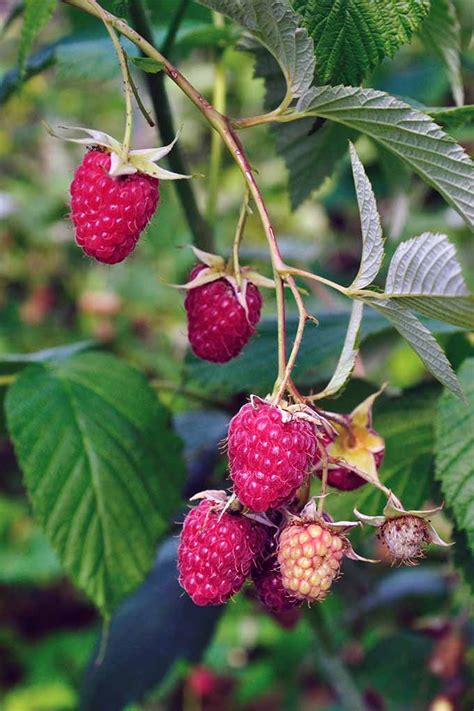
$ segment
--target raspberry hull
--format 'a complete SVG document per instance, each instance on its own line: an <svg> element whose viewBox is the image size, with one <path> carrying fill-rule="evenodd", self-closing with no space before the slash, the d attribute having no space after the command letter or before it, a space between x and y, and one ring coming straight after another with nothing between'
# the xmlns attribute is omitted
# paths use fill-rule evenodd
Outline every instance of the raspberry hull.
<svg viewBox="0 0 474 711"><path fill-rule="evenodd" d="M422 557L423 546L431 541L426 521L416 516L411 515L407 515L387 520L382 526L377 534L379 538L388 551L394 563L413 563L416 558Z"/></svg>
<svg viewBox="0 0 474 711"><path fill-rule="evenodd" d="M288 525L282 532L279 545L278 558L284 588L297 599L313 602L322 600L328 592L334 580L338 576L346 545L344 537L330 532L322 524L301 522Z"/></svg>
<svg viewBox="0 0 474 711"><path fill-rule="evenodd" d="M255 558L260 554L265 541L260 525L239 514L222 513L222 508L208 500L204 500L187 514L183 527L178 552L179 582L197 606L222 604L239 591L250 572Z"/></svg>
<svg viewBox="0 0 474 711"><path fill-rule="evenodd" d="M149 222L155 211L159 200L159 183L158 179L139 173L117 177L108 176L111 158L108 152L95 148L85 154L82 162L76 171L70 188L71 198L71 216L75 229L76 242L86 254L101 262L112 264L122 261L133 251L141 233Z"/></svg>
<svg viewBox="0 0 474 711"><path fill-rule="evenodd" d="M258 402L254 405L250 403L244 405L230 423L228 435L228 450L230 475L233 482L236 495L243 504L256 512L264 512L271 508L275 508L292 498L303 482L314 461L317 450L316 438L313 425L307 421L294 417L285 423L281 409L264 402Z"/></svg>
<svg viewBox="0 0 474 711"><path fill-rule="evenodd" d="M329 465L327 481L328 485L341 491L351 491L359 488L368 482L366 480L347 468L343 465L339 466L333 466ZM376 466L377 472L380 468L384 457L384 452L385 451L374 453L375 468ZM317 475L321 480L322 476L322 472L318 470Z"/></svg>
<svg viewBox="0 0 474 711"><path fill-rule="evenodd" d="M219 278L209 283L192 288L187 292L184 304L188 319L188 336L193 352L197 357L214 363L225 363L238 355L247 343L255 331L255 325L259 321L262 303L262 299L259 289L253 284L246 281L245 296L247 312L239 301L231 283L226 278ZM191 272L189 280L193 279L206 267L198 264Z"/></svg>

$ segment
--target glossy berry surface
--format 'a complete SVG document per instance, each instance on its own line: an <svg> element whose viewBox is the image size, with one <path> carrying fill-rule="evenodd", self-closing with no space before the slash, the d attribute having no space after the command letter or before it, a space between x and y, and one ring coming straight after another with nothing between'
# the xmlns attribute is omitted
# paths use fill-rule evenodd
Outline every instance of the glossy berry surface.
<svg viewBox="0 0 474 711"><path fill-rule="evenodd" d="M71 216L75 229L76 242L86 254L101 262L112 264L122 261L133 251L141 233L155 212L159 198L158 179L139 173L115 177L108 175L111 160L109 152L93 148L85 155L82 162L77 169L70 187L71 199Z"/></svg>
<svg viewBox="0 0 474 711"><path fill-rule="evenodd" d="M393 561L400 563L404 562L409 563L422 556L422 551L425 543L431 542L427 524L423 519L413 515L408 515L387 520L381 527L378 534L379 538L388 551Z"/></svg>
<svg viewBox="0 0 474 711"><path fill-rule="evenodd" d="M222 513L222 507L208 500L203 500L200 504L191 510L186 517L182 530L178 552L179 582L196 605L216 605L224 603L241 588L264 544L264 537L261 526L245 516L228 512Z"/></svg>
<svg viewBox="0 0 474 711"><path fill-rule="evenodd" d="M317 601L322 600L326 595L339 572L345 548L345 540L342 536L332 533L324 527L318 523L293 523L284 528L281 534L278 556L283 586L292 595L300 600Z"/></svg>
<svg viewBox="0 0 474 711"><path fill-rule="evenodd" d="M230 474L237 497L243 504L256 512L264 512L271 508L275 508L291 499L304 480L314 461L317 449L314 427L310 422L296 417L284 421L282 410L265 402L257 402L244 405L230 423L228 434L228 450Z"/></svg>
<svg viewBox="0 0 474 711"><path fill-rule="evenodd" d="M246 281L245 294L247 313L239 301L231 283L226 278L219 278L214 281L191 289L187 292L184 304L188 320L188 337L192 350L197 357L214 363L225 363L238 355L252 336L260 317L262 298L259 289L253 284ZM204 265L198 265L191 271L190 282L204 269Z"/></svg>
<svg viewBox="0 0 474 711"><path fill-rule="evenodd" d="M287 611L301 604L301 601L295 598L284 588L281 574L276 557L266 565L264 569L254 574L253 579L258 598L263 606L270 611L278 613Z"/></svg>

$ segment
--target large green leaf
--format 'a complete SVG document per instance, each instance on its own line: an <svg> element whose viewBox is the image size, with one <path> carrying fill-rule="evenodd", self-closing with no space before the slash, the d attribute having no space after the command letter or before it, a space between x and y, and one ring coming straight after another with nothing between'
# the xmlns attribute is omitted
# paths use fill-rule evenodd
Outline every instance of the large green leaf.
<svg viewBox="0 0 474 711"><path fill-rule="evenodd" d="M426 20L423 24L421 35L427 46L440 56L446 67L451 85L453 96L457 105L462 106L464 99L464 91L461 70L461 28L457 17L455 4L450 0L431 0L431 10Z"/></svg>
<svg viewBox="0 0 474 711"><path fill-rule="evenodd" d="M392 258L389 268L384 292L390 299L396 299L397 303L410 307L426 315L466 328L474 329L474 297L469 294L456 253L455 247L444 234L425 233L400 244Z"/></svg>
<svg viewBox="0 0 474 711"><path fill-rule="evenodd" d="M306 116L319 116L339 123L368 135L408 163L425 181L431 185L457 210L470 226L474 226L474 203L472 196L474 189L474 165L462 148L424 113L383 92L368 89L340 86L334 87L311 87L298 103L296 109L302 118Z"/></svg>
<svg viewBox="0 0 474 711"><path fill-rule="evenodd" d="M20 41L18 56L18 61L20 72L23 75L26 58L30 51L36 36L39 34L50 18L56 6L56 0L24 0L24 18Z"/></svg>
<svg viewBox="0 0 474 711"><path fill-rule="evenodd" d="M313 79L315 64L313 44L306 30L299 26L300 18L285 0L197 0L202 4L229 17L237 22L252 34L274 57L278 63L285 77L288 89L293 97L301 96L309 87Z"/></svg>
<svg viewBox="0 0 474 711"><path fill-rule="evenodd" d="M167 528L169 517L178 501L183 472L179 439L170 431L167 413L159 404L154 393L141 374L109 354L84 353L59 362L29 365L19 376L9 390L6 400L7 422L35 513L45 530L65 569L106 615L123 597L140 583L151 566L158 540Z"/></svg>
<svg viewBox="0 0 474 711"><path fill-rule="evenodd" d="M396 398L383 398L374 405L374 428L385 438L386 452L380 475L382 482L400 498L407 509L419 509L431 493L434 428L433 412L440 393L439 387L435 385L419 387ZM338 520L351 520L354 506L367 515L377 515L381 514L385 501L384 495L368 483L356 491L332 494L328 500L328 511Z"/></svg>
<svg viewBox="0 0 474 711"><path fill-rule="evenodd" d="M417 353L427 368L438 381L444 385L459 398L463 400L463 393L457 378L445 353L430 331L413 313L403 306L391 300L370 298L364 301L381 313L389 320L392 325Z"/></svg>
<svg viewBox="0 0 474 711"><path fill-rule="evenodd" d="M461 404L448 393L443 396L439 404L436 420L436 475L439 480L448 505L452 509L458 528L466 533L467 543L471 551L474 552L474 357L465 361L461 367L458 374L467 399L467 404Z"/></svg>
<svg viewBox="0 0 474 711"><path fill-rule="evenodd" d="M303 18L303 23L314 41L318 79L320 83L344 83L356 85L387 56L391 57L399 47L410 40L429 11L430 4L429 0L293 0L293 5Z"/></svg>
<svg viewBox="0 0 474 711"><path fill-rule="evenodd" d="M362 241L362 253L360 267L356 276L350 288L361 289L371 284L380 270L384 256L384 252L381 223L372 187L354 147L351 142L350 147L351 161L361 223Z"/></svg>

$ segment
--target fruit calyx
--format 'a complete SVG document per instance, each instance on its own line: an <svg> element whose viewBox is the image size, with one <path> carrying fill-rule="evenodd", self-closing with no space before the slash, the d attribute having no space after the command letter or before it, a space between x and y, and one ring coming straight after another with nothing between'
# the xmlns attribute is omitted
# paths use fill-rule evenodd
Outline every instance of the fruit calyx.
<svg viewBox="0 0 474 711"><path fill-rule="evenodd" d="M354 514L361 522L378 528L378 537L389 553L393 564L417 565L417 559L424 557L424 549L426 545L431 543L445 547L452 545L441 539L431 522L430 518L442 510L442 506L427 510L412 510L406 511L397 499L391 494L381 516L368 516L354 509Z"/></svg>
<svg viewBox="0 0 474 711"><path fill-rule="evenodd" d="M63 130L84 133L87 137L75 138L58 134L45 121L43 123L49 134L56 138L89 146L98 147L106 150L111 155L110 166L107 172L112 177L116 177L133 174L138 172L162 180L171 180L191 178L193 176L174 173L154 164L155 162L166 156L172 149L179 137L179 132L171 143L165 146L147 149L141 149L125 151L123 144L116 139L104 132L83 127L58 126Z"/></svg>
<svg viewBox="0 0 474 711"><path fill-rule="evenodd" d="M383 388L367 398L354 409L350 414L341 416L339 420L332 423L335 435L326 447L328 458L328 484L341 490L350 490L355 489L368 482L379 484L378 471L381 465L385 451L385 440L372 428L372 410L375 400L382 392ZM322 479L321 462L316 471L318 477Z"/></svg>

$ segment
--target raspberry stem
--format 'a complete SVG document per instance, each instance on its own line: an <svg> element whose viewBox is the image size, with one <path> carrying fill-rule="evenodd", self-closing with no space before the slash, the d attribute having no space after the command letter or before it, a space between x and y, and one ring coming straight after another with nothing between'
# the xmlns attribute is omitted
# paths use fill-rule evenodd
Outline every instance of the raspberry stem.
<svg viewBox="0 0 474 711"><path fill-rule="evenodd" d="M130 149L133 123L132 98L133 91L130 83L128 66L125 53L117 36L113 24L108 15L98 3L94 0L87 0L90 6L98 11L99 15L103 22L115 48L123 79L125 103L126 118L123 142L122 147L122 158L124 162L127 162Z"/></svg>
<svg viewBox="0 0 474 711"><path fill-rule="evenodd" d="M235 234L232 251L232 260L231 267L239 289L241 288L241 274L239 260L239 252L240 244L242 240L249 209L249 200L250 196L248 188L247 188L243 199Z"/></svg>

